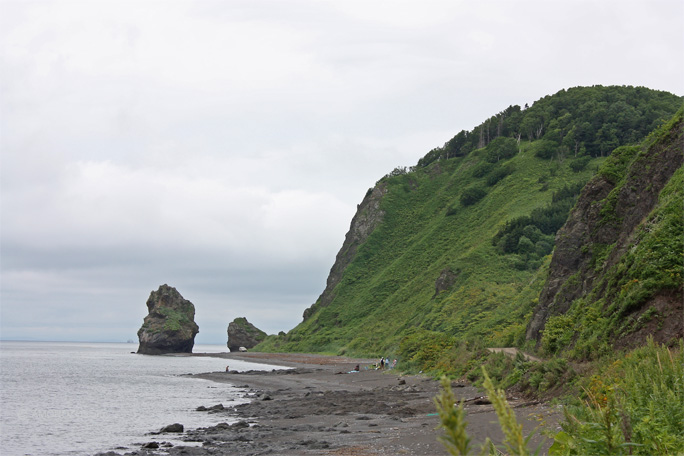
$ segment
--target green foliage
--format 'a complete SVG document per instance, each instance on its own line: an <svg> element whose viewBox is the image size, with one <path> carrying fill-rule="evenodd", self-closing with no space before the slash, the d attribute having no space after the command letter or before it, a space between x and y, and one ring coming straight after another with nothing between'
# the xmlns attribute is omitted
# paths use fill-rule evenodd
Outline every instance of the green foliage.
<svg viewBox="0 0 684 456"><path fill-rule="evenodd" d="M627 354L618 356L588 380L583 388L584 397L564 409L565 419L561 424L563 430L554 435L554 443L549 450L550 455L624 455L681 454L684 450L684 341L680 340L678 347L672 348L656 344L650 338L646 345ZM434 400L444 434L438 437L451 455L471 454L472 449L466 429L467 425L463 402L457 406L448 378L443 377L441 381L442 391ZM530 435L525 437L513 411L507 401L503 390L496 388L486 368L482 367L483 385L495 410L505 437L503 444L506 454L527 455ZM543 375L559 377L567 370L567 364L561 360L533 365L544 367L533 369L531 383ZM498 454L488 440L481 448L481 453ZM520 357L514 362L530 367Z"/></svg>
<svg viewBox="0 0 684 456"><path fill-rule="evenodd" d="M607 267L606 260L616 245L596 243L583 247L592 253L589 265L599 275L595 286L584 298L574 300L565 315L550 318L542 337L542 346L548 354L566 350L568 356L580 359L597 359L610 352L612 340L623 338L643 328L647 321L655 320L660 324L669 318L679 318L666 308L663 313L656 310L642 316L641 312L649 312L650 300L658 294L679 293L684 289L684 168L680 167L674 173L659 195L655 208L639 226L624 252L611 267ZM616 197L625 182L624 175L631 164L644 165L639 163L642 147L624 148L616 150L617 156L609 158L601 169L604 177L616 182L616 187L602 203L603 207L600 212L604 223L616 223L615 206ZM653 134L652 138L662 138L648 141L648 147L659 147L659 141L667 136L667 132L681 130L680 124L668 123L660 131ZM675 118L682 122L682 111Z"/></svg>
<svg viewBox="0 0 684 456"><path fill-rule="evenodd" d="M376 356L402 353L400 365L415 370L465 375L475 371L483 346L519 345L525 343L525 329L545 280L556 231L564 222L575 196L605 158L599 158L602 152L591 153L595 122L586 102L595 101L612 105L610 99L628 99L654 122L672 113L681 99L670 94L626 87L572 89L538 101L530 108L509 107L468 132L463 131L427 154L415 168L399 168L382 179L383 196L378 210L383 212L382 221L360 246L341 272L335 289L307 310L307 318L287 334L268 337L258 348L262 350L332 353L353 356ZM535 156L536 143L551 130L555 131L545 141L555 141L568 157L579 153L592 158L578 173L570 165L574 160L542 159ZM494 164L487 162L488 153L497 146L516 143L516 154ZM510 223L516 230L499 235L513 234L505 245L510 254L496 255L503 247L491 241ZM444 270L461 271L446 288L437 293L436 282ZM476 187L484 197L469 205L462 203ZM424 350L414 341L428 335L430 340ZM611 111L602 121L620 113ZM528 217L519 227L517 219ZM595 321L601 323L601 312Z"/></svg>
<svg viewBox="0 0 684 456"><path fill-rule="evenodd" d="M399 355L402 360L402 367L407 370L412 368L429 371L438 371L448 366L448 362L444 364L443 360L446 350L455 344L455 339L443 333L417 329L409 332L409 334L402 339L399 345Z"/></svg>
<svg viewBox="0 0 684 456"><path fill-rule="evenodd" d="M486 161L490 163L495 163L499 161L508 159L514 156L518 151L517 141L513 138L499 137L489 143L486 148Z"/></svg>
<svg viewBox="0 0 684 456"><path fill-rule="evenodd" d="M448 379L444 376L441 380L442 391L434 400L440 419L440 428L444 430L445 434L438 437L450 454L455 456L471 454L470 438L467 434L464 407L462 401L456 408L456 401ZM497 415L500 427L505 437L503 443L506 454L524 456L537 453L531 453L528 449L531 434L526 437L523 434L522 425L518 423L515 413L506 398L504 391L495 387L486 370L482 368L482 374L485 379L483 385ZM488 437L480 449L480 454L504 454L496 448Z"/></svg>
<svg viewBox="0 0 684 456"><path fill-rule="evenodd" d="M608 157L599 170L599 175L603 176L607 181L613 184L616 184L624 178L627 169L641 149L641 146L625 146L614 150L612 154Z"/></svg>
<svg viewBox="0 0 684 456"><path fill-rule="evenodd" d="M484 162L480 163L479 163L473 168L472 175L474 177L483 177L490 173L494 168L496 166L492 163Z"/></svg>
<svg viewBox="0 0 684 456"><path fill-rule="evenodd" d="M664 454L681 454L684 450L684 342L680 341L679 346L675 349L655 344L651 338L645 346L617 359L601 372L593 377L585 389L585 399L567 411L565 420L562 424L563 431L557 435L549 454L561 455L606 454L632 454L641 455Z"/></svg>
<svg viewBox="0 0 684 456"><path fill-rule="evenodd" d="M553 316L549 318L544 328L541 343L542 349L549 354L555 354L560 350L568 346L574 333L574 321L572 317L564 314Z"/></svg>
<svg viewBox="0 0 684 456"><path fill-rule="evenodd" d="M582 151L593 157L608 155L615 147L637 142L670 116L681 106L682 98L640 87L610 87L594 86L563 90L551 96L544 97L536 102L526 111L520 124L522 134L531 140L541 138L563 146L575 156Z"/></svg>
<svg viewBox="0 0 684 456"><path fill-rule="evenodd" d="M518 261L521 269L534 268L538 267L538 260L551 253L555 240L555 234L564 223L584 183L580 182L571 185L567 185L552 194L551 203L544 207L534 209L530 215L524 215L508 221L493 237L492 242L497 248L498 252L502 254L519 254Z"/></svg>
<svg viewBox="0 0 684 456"><path fill-rule="evenodd" d="M189 322L187 315L183 311L178 311L168 307L161 307L158 311L165 317L164 324L162 331L180 331L183 325Z"/></svg>
<svg viewBox="0 0 684 456"><path fill-rule="evenodd" d="M562 358L552 358L541 361L531 361L526 359L519 351L514 359L503 353L493 353L485 358L479 357L477 368L472 368L465 376L475 384L479 384L484 380L481 375L481 369L485 368L491 378L506 388L515 386L517 390L533 396L543 396L549 394L553 394L554 390L570 388L571 384L577 378L577 374L572 365Z"/></svg>
<svg viewBox="0 0 684 456"><path fill-rule="evenodd" d="M509 175L513 173L514 171L513 167L509 165L505 166L499 166L493 169L489 174L486 179L486 183L488 186L492 186L496 184L504 178Z"/></svg>
<svg viewBox="0 0 684 456"><path fill-rule="evenodd" d="M476 203L486 196L487 192L481 187L476 185L471 187L466 188L461 195L460 201L463 206L470 206Z"/></svg>
<svg viewBox="0 0 684 456"><path fill-rule="evenodd" d="M442 146L433 149L418 161L417 169L426 167L437 161L467 156L472 151L487 146L500 138L509 139L521 137L529 141L542 140L533 149L543 160L570 154L575 157L586 154L591 157L606 156L616 147L638 142L661 123L670 117L681 106L682 98L666 92L652 90L642 87L620 86L572 87L536 101L529 109L522 110L520 106L511 106L486 120L471 131L461 131ZM495 161L505 158L492 152L488 159ZM506 155L514 154L511 148Z"/></svg>
<svg viewBox="0 0 684 456"><path fill-rule="evenodd" d="M558 150L559 146L557 142L549 140L544 139L536 142L534 150L537 157L543 159L551 159Z"/></svg>
<svg viewBox="0 0 684 456"><path fill-rule="evenodd" d="M590 156L584 155L586 156L582 156L575 159L570 162L570 168L575 172L579 172L585 169L588 164L591 160Z"/></svg>
<svg viewBox="0 0 684 456"><path fill-rule="evenodd" d="M451 388L451 384L447 377L442 377L441 382L442 390L441 394L433 399L440 418L440 427L446 433L438 438L450 454L456 456L469 455L471 450L470 439L466 432L467 423L465 420L464 404L462 400L456 408L455 396Z"/></svg>
<svg viewBox="0 0 684 456"><path fill-rule="evenodd" d="M575 370L562 358L553 358L539 363L528 363L525 373L516 384L523 390L533 394L544 394L549 392L556 388L568 388L576 376ZM513 379L507 379L509 384L513 384Z"/></svg>

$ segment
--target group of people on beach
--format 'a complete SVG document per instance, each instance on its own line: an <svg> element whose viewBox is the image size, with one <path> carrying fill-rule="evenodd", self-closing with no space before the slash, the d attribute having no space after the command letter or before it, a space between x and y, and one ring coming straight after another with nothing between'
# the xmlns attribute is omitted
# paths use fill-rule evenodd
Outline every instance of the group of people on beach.
<svg viewBox="0 0 684 456"><path fill-rule="evenodd" d="M387 368L391 369L395 368L397 361L395 358L391 364L389 358L381 357L379 362L376 366L376 368L383 369Z"/></svg>

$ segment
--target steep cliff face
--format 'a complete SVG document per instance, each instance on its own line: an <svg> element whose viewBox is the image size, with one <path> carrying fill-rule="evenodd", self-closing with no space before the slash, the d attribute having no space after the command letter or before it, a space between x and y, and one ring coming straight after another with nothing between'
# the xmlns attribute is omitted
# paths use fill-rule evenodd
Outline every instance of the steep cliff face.
<svg viewBox="0 0 684 456"><path fill-rule="evenodd" d="M264 340L267 334L248 322L246 318L236 318L233 322L229 323L227 330L227 338L228 336L227 346L231 352L237 351L242 347L249 349L254 347L260 342Z"/></svg>
<svg viewBox="0 0 684 456"><path fill-rule="evenodd" d="M547 332L545 341L552 351L562 349L562 345L575 343L588 326L599 327L597 321L604 319L604 329L610 329L611 334L603 334L603 339L608 338L618 345L634 338L634 333L643 332L646 322L635 322L642 313L652 307L651 314L658 316L657 328L651 328L657 339L665 342L673 337L682 337L682 290L681 283L682 261L681 245L682 227L681 186L677 179L681 173L684 149L682 111L665 128L650 138L642 146L626 147L616 150L595 177L586 185L566 224L557 234L556 246L550 266L548 280L540 296L539 303L527 328L526 337L541 343L550 320L554 326ZM590 323L585 316L596 313ZM624 324L631 319L635 321L633 325Z"/></svg>
<svg viewBox="0 0 684 456"><path fill-rule="evenodd" d="M199 332L199 326L194 322L195 308L191 302L183 298L179 292L174 288L164 284L156 291L151 292L146 304L149 312L145 318L142 327L138 330L139 344L138 353L156 355L168 353L192 353L195 335Z"/></svg>
<svg viewBox="0 0 684 456"><path fill-rule="evenodd" d="M334 297L334 290L340 281L346 268L356 255L358 247L364 243L368 237L383 219L384 213L380 208L380 203L387 190L384 183L380 183L373 188L369 190L363 200L358 206L357 211L352 220L344 242L328 275L326 287L313 306L306 309L303 315L304 320L308 319L317 308L328 306Z"/></svg>

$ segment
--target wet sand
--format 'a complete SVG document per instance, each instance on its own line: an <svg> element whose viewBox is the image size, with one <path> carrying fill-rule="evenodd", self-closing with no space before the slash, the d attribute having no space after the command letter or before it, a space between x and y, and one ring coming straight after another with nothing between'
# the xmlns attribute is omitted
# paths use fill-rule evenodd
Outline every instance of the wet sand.
<svg viewBox="0 0 684 456"><path fill-rule="evenodd" d="M230 404L197 404L208 409L197 413L216 413L225 415L226 422L211 427L185 431L179 438L196 446L177 445L162 451L171 455L441 455L448 454L436 437L442 432L436 429L439 423L432 397L439 393L439 382L423 376L405 376L396 371L372 369L373 360L298 354L249 353L218 354L229 365L231 359L279 365L288 369L275 371L219 372L199 374L193 377L228 383L244 388L252 399L249 403L231 407ZM483 392L469 385L453 383L456 397L466 399L468 431L475 449L488 437L499 444L503 438L492 406L476 398L483 397ZM543 423L546 429L555 429L560 413L546 405L514 398L508 398L527 434ZM552 443L538 430L533 440L533 448L540 444L544 450ZM155 437L155 441L164 442L164 433ZM350 373L358 363L360 372ZM146 454L146 450L140 450L137 454Z"/></svg>

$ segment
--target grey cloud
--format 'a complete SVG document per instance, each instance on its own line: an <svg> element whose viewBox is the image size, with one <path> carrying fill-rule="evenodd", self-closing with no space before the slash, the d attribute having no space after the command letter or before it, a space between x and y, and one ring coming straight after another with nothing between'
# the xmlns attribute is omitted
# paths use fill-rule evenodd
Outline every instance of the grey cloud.
<svg viewBox="0 0 684 456"><path fill-rule="evenodd" d="M76 2L58 0L49 2L2 2L0 18L0 88L1 216L0 245L2 338L123 340L134 337L145 313L144 303L150 291L167 282L196 304L201 331L197 341L223 343L226 323L241 315L271 333L292 328L321 291L355 209L368 188L394 167L414 165L423 154L509 105L527 103L572 85L631 84L684 93L683 61L670 57L684 53L680 32L684 6L680 1L585 2L507 1L469 2L296 1L170 2Z"/></svg>

